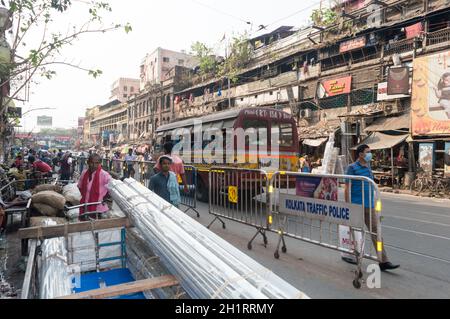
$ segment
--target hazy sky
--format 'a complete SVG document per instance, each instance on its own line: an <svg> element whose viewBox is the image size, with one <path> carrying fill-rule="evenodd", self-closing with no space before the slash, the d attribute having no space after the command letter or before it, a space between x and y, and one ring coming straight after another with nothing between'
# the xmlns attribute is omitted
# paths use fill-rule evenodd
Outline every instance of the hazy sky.
<svg viewBox="0 0 450 319"><path fill-rule="evenodd" d="M15 103L23 108L23 112L34 108L51 107L57 109L49 111L37 111L29 113L22 119L22 124L27 131L35 129L37 116L46 114L53 116L53 126L58 127L75 127L79 116L83 116L86 108L107 103L110 96L110 87L114 80L120 77L128 77L139 78L139 66L146 53L160 47L178 51L185 49L188 53L192 43L198 40L218 49L224 34L228 36L235 32L241 33L252 28L243 21L249 21L254 24L252 34L256 31L259 25L269 25L268 30L272 30L281 25L292 25L298 27L307 24L312 9L319 6L320 0L301 1L287 0L231 0L225 1L211 0L109 0L113 11L107 15L107 20L119 23L130 22L134 30L128 34L123 31L105 34L96 34L85 36L78 41L76 45L64 50L64 59L90 68L101 69L104 74L95 80L82 71L61 67L56 68L58 75L51 80L38 79L41 84L32 86L30 100L26 105ZM82 4L76 4L82 11L76 10L56 22L57 29L66 30L69 24L79 23L83 22L83 14L86 10Z"/></svg>

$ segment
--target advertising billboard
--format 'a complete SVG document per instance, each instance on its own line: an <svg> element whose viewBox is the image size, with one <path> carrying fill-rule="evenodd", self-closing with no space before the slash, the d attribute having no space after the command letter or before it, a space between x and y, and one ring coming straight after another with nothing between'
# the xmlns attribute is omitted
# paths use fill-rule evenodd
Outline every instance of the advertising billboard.
<svg viewBox="0 0 450 319"><path fill-rule="evenodd" d="M410 71L408 67L390 67L388 73L388 84L387 93L388 95L405 94L409 94L410 90Z"/></svg>
<svg viewBox="0 0 450 319"><path fill-rule="evenodd" d="M448 178L450 175L450 142L446 142L448 143L445 143L445 147L444 162L445 167L444 172L445 170L445 174Z"/></svg>
<svg viewBox="0 0 450 319"><path fill-rule="evenodd" d="M450 51L422 57L415 59L414 64L414 73L412 99L411 105L412 121L412 132L414 136L450 135Z"/></svg>
<svg viewBox="0 0 450 319"><path fill-rule="evenodd" d="M435 148L435 144L433 143L420 143L419 146L419 162L420 168L422 168L424 172L430 173L433 171L435 162L434 160Z"/></svg>
<svg viewBox="0 0 450 319"><path fill-rule="evenodd" d="M48 126L52 126L52 117L48 116L38 116L37 119L37 126L42 126L46 127Z"/></svg>

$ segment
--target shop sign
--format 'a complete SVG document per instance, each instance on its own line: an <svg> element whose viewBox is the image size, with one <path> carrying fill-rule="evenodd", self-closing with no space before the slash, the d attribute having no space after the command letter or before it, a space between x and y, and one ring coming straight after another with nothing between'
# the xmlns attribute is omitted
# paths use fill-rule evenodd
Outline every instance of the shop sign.
<svg viewBox="0 0 450 319"><path fill-rule="evenodd" d="M342 53L353 50L365 47L366 45L366 38L367 37L363 36L361 37L360 37L343 42L340 45L340 53Z"/></svg>
<svg viewBox="0 0 450 319"><path fill-rule="evenodd" d="M326 80L321 82L319 86L318 94L319 98L323 98L335 96L343 94L347 94L351 92L352 76L347 76L349 77L345 77L331 80Z"/></svg>

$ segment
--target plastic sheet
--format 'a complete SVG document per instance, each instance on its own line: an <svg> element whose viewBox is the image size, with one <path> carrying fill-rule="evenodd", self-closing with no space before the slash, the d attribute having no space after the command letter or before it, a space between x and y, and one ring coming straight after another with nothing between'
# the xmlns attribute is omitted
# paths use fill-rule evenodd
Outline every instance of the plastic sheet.
<svg viewBox="0 0 450 319"><path fill-rule="evenodd" d="M80 266L82 272L94 271L97 269L96 260L96 243L94 235L92 232L85 232L81 233L73 233L68 235L69 259L70 264L75 264ZM98 233L99 244L104 244L117 242L121 242L121 228L96 231L93 233ZM99 258L101 259L121 256L121 248L118 244L113 246L99 247ZM113 260L99 263L100 270L116 268L121 266L121 260Z"/></svg>
<svg viewBox="0 0 450 319"><path fill-rule="evenodd" d="M72 274L69 270L67 259L67 252L64 238L51 238L43 241L41 245L41 251L39 271L40 295L40 299L50 299L70 295L72 292ZM57 222L50 220L44 221L45 226L55 226Z"/></svg>
<svg viewBox="0 0 450 319"><path fill-rule="evenodd" d="M109 186L112 197L129 217L168 268L170 272L177 276L182 286L192 298L207 299L267 299L290 298L307 298L307 296L209 230L132 179L128 179L125 183L118 181L112 181Z"/></svg>

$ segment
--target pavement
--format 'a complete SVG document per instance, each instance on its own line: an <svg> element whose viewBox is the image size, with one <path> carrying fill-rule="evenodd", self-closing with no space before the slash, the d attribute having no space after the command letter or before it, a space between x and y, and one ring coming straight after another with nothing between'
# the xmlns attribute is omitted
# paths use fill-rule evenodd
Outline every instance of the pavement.
<svg viewBox="0 0 450 319"><path fill-rule="evenodd" d="M342 261L340 253L335 251L293 239L288 238L286 242L288 250L278 261L273 257L278 238L276 234L269 233L267 249L263 244L262 238L258 237L254 243L252 251L247 249L247 243L255 234L255 228L232 221L226 221L226 230L217 220L210 229L312 298L362 299L383 298L404 298L411 299L434 298L450 298L450 200L425 198L408 195L383 193L383 237L390 261L401 265L400 269L390 272L381 273L381 288L369 289L366 283L367 272L364 276L361 290L355 289L352 284L355 267ZM208 204L198 203L198 209L201 215L199 222L206 226L215 218L208 214ZM365 260L363 269L365 270L373 261Z"/></svg>

